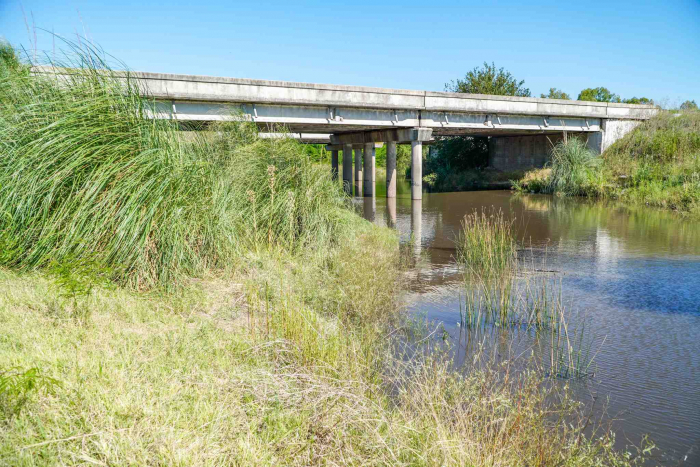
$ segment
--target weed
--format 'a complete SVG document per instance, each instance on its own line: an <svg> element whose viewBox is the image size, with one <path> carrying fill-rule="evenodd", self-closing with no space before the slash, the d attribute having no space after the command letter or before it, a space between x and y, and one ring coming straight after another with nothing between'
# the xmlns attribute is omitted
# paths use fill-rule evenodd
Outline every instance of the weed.
<svg viewBox="0 0 700 467"><path fill-rule="evenodd" d="M57 380L43 375L39 368L36 367L25 370L21 368L15 367L4 370L0 370L0 421L7 423L20 414L24 408L31 399L33 395L43 390L49 391L60 383Z"/></svg>

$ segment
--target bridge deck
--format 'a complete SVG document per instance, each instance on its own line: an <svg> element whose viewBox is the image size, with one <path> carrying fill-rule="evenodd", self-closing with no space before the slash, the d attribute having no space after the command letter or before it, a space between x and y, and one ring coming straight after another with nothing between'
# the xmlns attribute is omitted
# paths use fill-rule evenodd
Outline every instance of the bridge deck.
<svg viewBox="0 0 700 467"><path fill-rule="evenodd" d="M275 131L280 124L295 133L336 134L364 131L422 127L432 129L433 135L455 135L466 134L492 136L505 135L524 135L536 133L581 132L596 132L601 130L605 119L641 120L650 118L656 111L654 106L595 102L392 89L352 86L171 74L133 72L148 94L157 100L158 115L183 121L213 121L227 119L235 112L241 112L265 131ZM65 74L70 70L36 66L35 72Z"/></svg>

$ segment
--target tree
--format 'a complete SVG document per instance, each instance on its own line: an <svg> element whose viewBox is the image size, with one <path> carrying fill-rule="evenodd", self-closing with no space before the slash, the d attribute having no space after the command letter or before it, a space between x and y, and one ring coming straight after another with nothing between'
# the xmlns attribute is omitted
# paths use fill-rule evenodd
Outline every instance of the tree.
<svg viewBox="0 0 700 467"><path fill-rule="evenodd" d="M549 90L549 95L541 94L540 97L543 98L558 99L562 99L569 100L570 96L566 93L556 88L550 88Z"/></svg>
<svg viewBox="0 0 700 467"><path fill-rule="evenodd" d="M603 87L599 87L597 88L587 88L581 91L578 96L578 101L586 101L609 102L620 102L620 97L615 94L610 92L607 88Z"/></svg>
<svg viewBox="0 0 700 467"><path fill-rule="evenodd" d="M476 94L504 95L513 96L530 97L530 90L524 87L524 80L519 81L503 68L497 69L494 63L490 65L485 62L482 68L476 67L471 71L466 74L464 80L458 79L450 83L446 83L445 90L449 92Z"/></svg>
<svg viewBox="0 0 700 467"><path fill-rule="evenodd" d="M648 104L653 105L654 103L655 102L651 99L644 97L637 98L637 97L627 99L623 99L622 103L633 104Z"/></svg>
<svg viewBox="0 0 700 467"><path fill-rule="evenodd" d="M680 109L681 110L698 110L698 106L694 100L687 100L681 104Z"/></svg>

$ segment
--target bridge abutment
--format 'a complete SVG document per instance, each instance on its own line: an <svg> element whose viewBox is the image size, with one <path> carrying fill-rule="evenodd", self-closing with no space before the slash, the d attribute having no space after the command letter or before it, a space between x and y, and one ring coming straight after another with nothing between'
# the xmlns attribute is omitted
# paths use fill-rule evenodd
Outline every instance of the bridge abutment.
<svg viewBox="0 0 700 467"><path fill-rule="evenodd" d="M504 171L528 170L542 167L551 160L551 153L552 147L562 140L564 136L563 131L558 133L514 136L494 136L489 139L489 166ZM583 139L586 143L587 147L597 154L601 154L616 141L623 137L642 122L638 120L603 119L601 125L601 131L579 132L568 132L567 137L577 137Z"/></svg>

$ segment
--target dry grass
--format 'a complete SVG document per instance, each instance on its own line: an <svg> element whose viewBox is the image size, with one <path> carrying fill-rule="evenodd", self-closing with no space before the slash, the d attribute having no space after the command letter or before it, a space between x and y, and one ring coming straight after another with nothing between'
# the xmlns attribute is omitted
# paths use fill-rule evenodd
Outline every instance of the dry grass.
<svg viewBox="0 0 700 467"><path fill-rule="evenodd" d="M75 319L68 303L57 302L55 281L42 275L0 271L0 320L4 329L0 351L0 367L37 368L60 383L54 389L36 391L18 416L4 421L0 433L0 463L11 465L61 464L218 465L329 465L626 465L624 458L613 451L613 436L602 430L593 442L581 433L585 422L581 408L563 391L543 384L539 372L511 374L501 368L456 372L441 356L408 358L391 347L386 330L402 323L395 313L400 286L395 236L361 221L331 255L293 257L277 250L252 253L232 272L191 282L184 291L164 296L98 288L79 300L92 311L86 319Z"/></svg>

